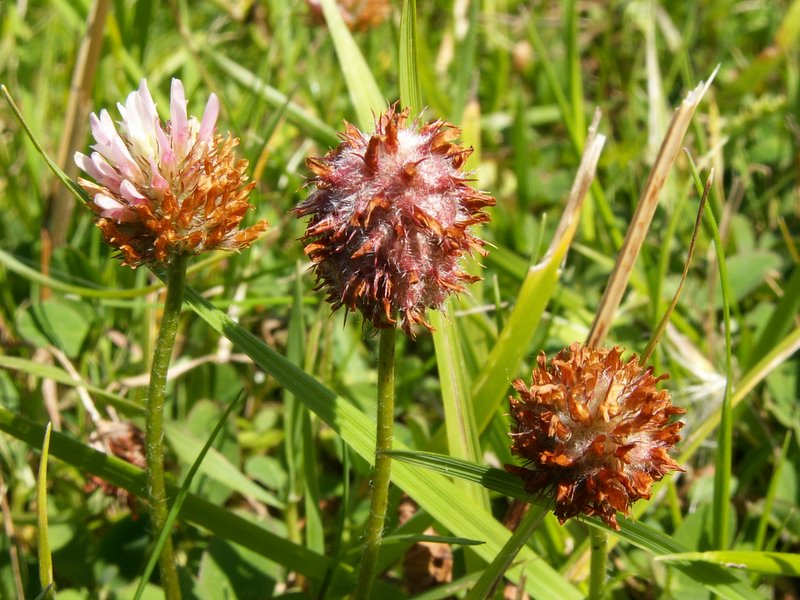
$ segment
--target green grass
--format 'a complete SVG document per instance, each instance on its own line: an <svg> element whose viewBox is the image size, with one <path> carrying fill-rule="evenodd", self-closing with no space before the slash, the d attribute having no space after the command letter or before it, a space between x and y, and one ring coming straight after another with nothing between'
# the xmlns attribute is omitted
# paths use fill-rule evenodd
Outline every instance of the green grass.
<svg viewBox="0 0 800 600"><path fill-rule="evenodd" d="M609 598L780 597L797 587L800 522L799 366L800 217L797 208L800 2L604 3L532 3L508 0L395 3L389 20L368 32L315 26L303 1L263 0L256 2L111 2L88 101L74 116L83 122L74 150L87 151L89 110L110 109L146 77L160 110L167 109L170 77L183 79L191 113L198 113L212 90L223 105L220 127L237 135L257 183L249 223L265 217L272 224L265 240L241 254L193 261L167 398L168 464L175 494L218 422L221 428L191 482L173 534L186 598L342 597L352 590L367 513L374 430L377 337L354 316L331 315L309 272L299 241L304 225L289 213L307 195L305 157L327 153L345 119L368 129L373 113L398 99L463 126L477 185L497 198L491 222L481 227L490 255L467 268L484 278L434 318L440 331L397 340L396 448L406 453L395 460L379 593L387 599L409 595L402 555L430 527L453 543L453 585L428 591L465 597L478 580L487 588L501 570L537 598L580 598L587 590L589 558L587 522L545 516L526 545L503 527L502 519L520 488L493 468L510 461L506 401L510 379L529 376L534 357L586 338L670 116L686 94L721 65L683 141L702 181L716 172L709 204L719 233L701 229L683 295L651 361L678 405L686 407L684 439L674 451L686 471L657 487L653 500L639 502L618 536L611 532ZM144 598L161 597L157 575L141 582L153 543L143 502L135 515L113 497L83 491L90 471L141 496L145 479L139 470L87 447L95 426L87 396L104 420L117 416L143 426L143 401L163 287L154 273L119 266L79 202L68 220L53 223L51 203L69 197L5 103L0 106L0 483L5 532L0 538L0 598L37 597L41 591L36 508L45 516L57 598L130 598L141 584ZM0 5L0 76L46 154L55 159L68 126L72 74L86 31L89 1L6 2ZM606 342L643 352L677 286L692 235L698 199L693 168L682 153L672 168ZM603 112L598 132L605 136L594 182L569 229L559 228L596 106ZM36 478L45 425L53 422L45 489ZM402 491L421 507L409 523L397 523ZM60 229L66 241L50 250L41 231ZM244 397L227 420L220 419L240 392Z"/></svg>

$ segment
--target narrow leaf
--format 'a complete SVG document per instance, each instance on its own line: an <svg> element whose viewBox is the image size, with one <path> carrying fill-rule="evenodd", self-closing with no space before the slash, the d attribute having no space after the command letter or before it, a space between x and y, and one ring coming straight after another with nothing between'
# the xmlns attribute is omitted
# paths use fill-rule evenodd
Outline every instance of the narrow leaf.
<svg viewBox="0 0 800 600"><path fill-rule="evenodd" d="M52 423L48 422L44 434L37 480L37 519L38 527L37 536L40 585L44 591L42 596L46 599L55 597L52 562L52 557L49 542L47 495L47 471Z"/></svg>
<svg viewBox="0 0 800 600"><path fill-rule="evenodd" d="M365 130L370 128L373 124L374 119L373 115L382 112L386 106L386 100L380 90L364 58L343 19L338 6L334 0L321 0L322 10L332 37L337 56L350 94L352 103L356 113L359 126Z"/></svg>
<svg viewBox="0 0 800 600"><path fill-rule="evenodd" d="M706 552L689 552L669 554L658 556L656 560L673 563L681 561L700 562L719 565L726 568L735 569L741 569L769 575L780 575L794 577L800 577L800 554L794 553L755 551L708 551Z"/></svg>
<svg viewBox="0 0 800 600"><path fill-rule="evenodd" d="M416 117L422 112L423 106L418 77L417 60L417 34L416 11L416 0L404 0L403 5L400 28L399 69L399 75L400 97L402 105L410 108L412 115Z"/></svg>

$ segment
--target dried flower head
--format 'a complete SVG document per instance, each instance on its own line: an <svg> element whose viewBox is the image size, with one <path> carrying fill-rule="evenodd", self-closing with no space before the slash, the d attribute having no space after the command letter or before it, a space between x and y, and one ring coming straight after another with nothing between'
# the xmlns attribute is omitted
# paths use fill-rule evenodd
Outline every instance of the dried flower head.
<svg viewBox="0 0 800 600"><path fill-rule="evenodd" d="M95 142L91 156L75 153L75 163L97 182L79 179L80 184L93 200L91 205L106 242L120 250L124 263L134 268L145 263L167 263L172 256L199 253L216 249L238 250L251 244L267 227L265 220L243 230L238 229L249 207L248 196L255 183L247 183L247 161L238 159L233 151L239 140L229 135L224 139L215 132L220 103L214 93L210 96L202 120L187 116L185 95L181 80L172 79L169 123L162 125L145 80L141 82L139 89L129 95L125 104L118 105L122 118L119 133L105 109L89 118Z"/></svg>
<svg viewBox="0 0 800 600"><path fill-rule="evenodd" d="M341 306L362 312L365 319L379 328L394 327L398 313L405 331L411 337L414 322L431 328L424 318L425 309L439 307L450 293L464 290L463 284L480 279L463 271L459 265L459 258L473 250L483 254L483 241L469 234L469 226L490 219L481 209L494 204L493 198L470 187L461 168L472 150L453 143L461 131L444 121L437 121L418 127L417 122L407 127L408 109L398 112L396 104L377 119L375 133L368 135L346 123L342 144L322 158L309 158L306 163L316 176L311 180L317 189L294 210L298 216L312 215L303 239L306 253L313 262L320 288L325 288L335 311Z"/></svg>
<svg viewBox="0 0 800 600"><path fill-rule="evenodd" d="M638 499L650 497L651 484L672 470L682 470L666 452L680 439L679 431L684 424L671 418L686 411L672 405L668 391L656 389L656 384L668 375L654 377L652 367L643 368L635 355L623 363L620 348L594 349L575 343L557 354L548 367L544 352L539 355L530 388L520 379L512 383L520 397L510 397L513 424L511 452L529 462L526 467L506 465L506 469L522 478L529 493L551 493L554 498L556 515L561 523L577 514L596 515L617 530L616 511L628 514L630 505Z"/></svg>
<svg viewBox="0 0 800 600"><path fill-rule="evenodd" d="M389 0L335 0L343 19L350 30L363 31L379 26L388 16L392 7ZM320 0L307 0L312 22L318 25L325 25L325 19Z"/></svg>
<svg viewBox="0 0 800 600"><path fill-rule="evenodd" d="M127 422L119 422L99 421L96 429L90 436L89 445L100 452L120 458L142 469L146 467L144 433L134 424ZM120 502L126 504L134 517L136 516L136 496L132 493L107 482L98 476L89 474L85 488L85 492L91 492L100 487L107 496L114 497Z"/></svg>

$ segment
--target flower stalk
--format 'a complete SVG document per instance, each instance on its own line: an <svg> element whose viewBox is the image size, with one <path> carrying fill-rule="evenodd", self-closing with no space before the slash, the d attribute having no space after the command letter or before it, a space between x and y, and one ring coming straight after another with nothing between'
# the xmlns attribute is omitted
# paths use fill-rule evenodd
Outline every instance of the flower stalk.
<svg viewBox="0 0 800 600"><path fill-rule="evenodd" d="M368 519L363 552L356 590L353 597L357 600L369 600L373 583L376 576L377 564L387 510L391 470L391 458L385 453L392 449L395 394L394 380L396 328L381 329L378 358L378 386L375 464L370 501L370 511Z"/></svg>
<svg viewBox="0 0 800 600"><path fill-rule="evenodd" d="M591 555L588 600L599 600L604 597L607 566L608 540L608 533L604 530L594 527L589 527L590 540L591 546Z"/></svg>
<svg viewBox="0 0 800 600"><path fill-rule="evenodd" d="M167 375L178 327L183 299L187 266L189 255L176 255L167 265L167 292L162 319L155 347L151 369L147 401L145 440L148 484L151 519L156 540L164 526L168 515L164 468L163 427L163 416ZM167 600L179 600L181 596L174 551L171 536L168 535L161 551L159 563L162 585Z"/></svg>

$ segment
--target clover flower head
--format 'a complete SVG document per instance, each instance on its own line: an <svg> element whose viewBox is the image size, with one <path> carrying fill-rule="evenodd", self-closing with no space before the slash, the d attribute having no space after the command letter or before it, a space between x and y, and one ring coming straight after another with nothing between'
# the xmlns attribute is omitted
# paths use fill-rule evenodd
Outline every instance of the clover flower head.
<svg viewBox="0 0 800 600"><path fill-rule="evenodd" d="M494 204L493 198L470 187L462 168L471 151L452 142L461 132L442 120L420 126L415 122L407 127L408 109L398 111L396 104L377 119L374 134L366 134L347 123L341 144L322 158L309 158L306 163L314 175L311 182L317 189L294 210L298 216L311 215L303 240L306 254L312 262L321 288L325 289L334 310L342 306L360 313L377 328L394 328L398 314L406 334L413 337L412 325L416 323L431 328L424 318L425 309L440 307L450 293L464 291L464 284L480 279L463 271L459 263L462 256L473 251L483 254L483 241L470 234L469 227L489 219L483 208Z"/></svg>
<svg viewBox="0 0 800 600"><path fill-rule="evenodd" d="M238 250L251 244L267 227L265 220L245 229L238 228L249 207L248 196L255 184L246 182L247 161L236 157L234 150L239 140L229 135L224 138L215 132L220 105L216 96L211 94L201 121L187 115L184 87L179 79L173 79L171 87L170 120L162 125L145 79L118 109L122 118L117 129L106 109L89 117L95 143L91 155L75 153L75 163L95 181L79 178L79 183L92 199L91 206L106 242L119 249L124 263L134 268L143 264L166 263L175 255L200 253L217 249Z"/></svg>
<svg viewBox="0 0 800 600"><path fill-rule="evenodd" d="M596 515L612 528L619 529L615 512L627 514L632 503L639 499L650 497L652 484L670 471L682 470L666 452L680 440L679 431L684 424L671 418L686 411L672 405L668 391L656 389L656 384L667 376L654 377L652 367L643 368L635 355L623 362L621 348L595 349L575 343L557 354L548 365L544 352L539 355L530 387L521 378L512 383L519 397L510 397L512 424L512 453L528 462L525 466L506 465L506 469L522 478L529 494L551 494L555 505L554 512L561 523L579 514Z"/></svg>

